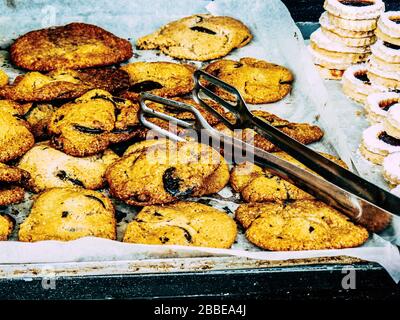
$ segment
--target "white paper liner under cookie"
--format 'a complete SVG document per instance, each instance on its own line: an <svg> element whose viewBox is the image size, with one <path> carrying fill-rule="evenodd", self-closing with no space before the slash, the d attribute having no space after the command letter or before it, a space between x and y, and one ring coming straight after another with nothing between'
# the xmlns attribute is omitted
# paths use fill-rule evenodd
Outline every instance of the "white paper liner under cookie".
<svg viewBox="0 0 400 320"><path fill-rule="evenodd" d="M400 101L400 94L393 92L387 92L385 93L375 93L368 96L365 105L365 109L372 121L378 123L382 123L386 118L388 111L386 111L380 107L381 104L386 102L389 103L395 101Z"/></svg>
<svg viewBox="0 0 400 320"><path fill-rule="evenodd" d="M383 32L391 37L398 38L400 38L400 25L393 21L391 19L395 18L400 20L400 11L388 11L383 13L382 13L378 21L378 26L382 32Z"/></svg>
<svg viewBox="0 0 400 320"><path fill-rule="evenodd" d="M378 39L375 44L374 44L370 47L371 49L372 54L376 56L380 59L389 63L400 63L400 49L393 49L388 47L384 45L384 42L380 39Z"/></svg>
<svg viewBox="0 0 400 320"><path fill-rule="evenodd" d="M340 0L325 0L323 8L332 14L339 17L352 20L374 19L378 18L385 8L385 6L382 0L371 0L371 5L367 6L357 7L349 5L346 5L340 2Z"/></svg>

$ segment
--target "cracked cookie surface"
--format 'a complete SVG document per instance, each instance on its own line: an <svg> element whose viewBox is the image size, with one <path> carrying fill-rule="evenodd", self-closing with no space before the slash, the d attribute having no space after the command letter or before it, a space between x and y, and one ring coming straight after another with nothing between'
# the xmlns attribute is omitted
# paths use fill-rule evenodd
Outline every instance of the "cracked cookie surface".
<svg viewBox="0 0 400 320"><path fill-rule="evenodd" d="M44 192L37 196L35 200L29 215L20 226L19 235L19 241L32 242L46 240L54 240L67 241L89 236L105 238L115 240L116 238L116 222L114 214L114 208L111 201L101 193L89 190L69 188L55 188Z"/></svg>
<svg viewBox="0 0 400 320"><path fill-rule="evenodd" d="M10 235L13 229L14 225L10 218L8 216L4 215L0 215L0 241L6 241Z"/></svg>
<svg viewBox="0 0 400 320"><path fill-rule="evenodd" d="M158 49L165 54L180 59L185 59L203 61L219 58L225 56L233 49L243 47L251 41L252 35L249 29L240 21L230 17L218 16L214 16L207 14L198 14L174 21L162 27L153 33L138 39L137 45L140 49L151 50Z"/></svg>
<svg viewBox="0 0 400 320"><path fill-rule="evenodd" d="M237 233L237 226L233 219L224 212L203 204L192 202L177 202L177 203L161 206L151 206L145 207L141 210L133 221L129 223L124 238L124 242L161 245L162 244L173 245L199 246L203 247L230 248L235 240Z"/></svg>
<svg viewBox="0 0 400 320"><path fill-rule="evenodd" d="M17 39L12 45L10 51L10 57L12 62L17 66L25 69L37 71L48 71L60 69L77 69L110 65L121 62L128 59L132 56L132 47L128 40L120 38L105 30L97 26L83 23L71 23L67 25L37 30L26 33Z"/></svg>
<svg viewBox="0 0 400 320"><path fill-rule="evenodd" d="M0 206L6 206L11 204L18 203L24 200L25 194L24 186L25 186L30 177L28 172L19 168L0 163Z"/></svg>
<svg viewBox="0 0 400 320"><path fill-rule="evenodd" d="M206 67L205 71L226 82L236 88L240 93L245 101L249 103L255 104L272 103L280 100L290 93L292 88L292 84L294 80L293 74L286 68L282 66L270 63L266 61L246 57L238 61L230 60L221 60L213 62ZM234 101L235 97L218 87L209 86L215 93L224 99Z"/></svg>

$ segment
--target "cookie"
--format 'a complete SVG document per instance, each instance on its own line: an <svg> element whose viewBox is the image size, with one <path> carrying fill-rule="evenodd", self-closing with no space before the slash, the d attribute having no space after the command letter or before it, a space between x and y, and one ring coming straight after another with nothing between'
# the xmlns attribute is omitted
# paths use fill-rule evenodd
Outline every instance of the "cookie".
<svg viewBox="0 0 400 320"><path fill-rule="evenodd" d="M25 192L24 187L30 177L29 173L26 171L15 167L0 163L0 206L6 206L11 204L18 203L24 200Z"/></svg>
<svg viewBox="0 0 400 320"><path fill-rule="evenodd" d="M48 71L60 69L78 69L110 65L118 63L128 59L133 55L132 47L128 40L117 37L111 33L99 27L93 25L82 23L71 23L64 26L60 26L38 30L29 32L17 39L12 45L10 51L10 58L14 65L26 69L36 71Z"/></svg>
<svg viewBox="0 0 400 320"><path fill-rule="evenodd" d="M365 105L366 115L371 124L382 123L385 121L387 114L391 107L400 102L400 94L393 92L386 92L384 93L375 93L368 96Z"/></svg>
<svg viewBox="0 0 400 320"><path fill-rule="evenodd" d="M129 74L130 82L129 88L121 94L121 96L134 101L138 101L140 92L149 92L156 95L164 97L172 97L179 96L190 93L194 87L193 73L196 69L192 66L187 64L180 64L168 62L135 62L123 66L121 69Z"/></svg>
<svg viewBox="0 0 400 320"><path fill-rule="evenodd" d="M400 152L400 140L393 137L388 134L382 124L377 124L370 127L363 131L362 137L362 141L359 149L362 156L368 160L375 164L381 164L386 156L392 153Z"/></svg>
<svg viewBox="0 0 400 320"><path fill-rule="evenodd" d="M333 69L327 68L316 64L315 66L317 70L321 77L322 78L328 80L340 80L342 77L345 70Z"/></svg>
<svg viewBox="0 0 400 320"><path fill-rule="evenodd" d="M161 206L152 206L144 207L138 214L133 221L129 223L123 240L125 242L144 244L163 245L178 245L208 247L221 248L230 248L236 239L237 233L237 226L233 219L223 212L212 207L202 204L194 202L184 202L183 201Z"/></svg>
<svg viewBox="0 0 400 320"><path fill-rule="evenodd" d="M391 36L391 35L386 33L385 31L380 28L383 26L378 26L375 31L376 36L383 41L387 43L396 47L399 47L400 45L400 36L396 37Z"/></svg>
<svg viewBox="0 0 400 320"><path fill-rule="evenodd" d="M369 235L367 230L360 226L354 224L345 216L336 210L319 201L313 200L301 200L288 203L281 203L273 202L269 203L243 204L239 206L235 213L237 219L243 226L246 230L246 238L254 244L266 250L281 251L316 250L349 248L360 246L368 240Z"/></svg>
<svg viewBox="0 0 400 320"><path fill-rule="evenodd" d="M374 36L362 38L358 38L344 37L338 35L334 32L329 30L322 27L321 26L321 30L324 35L332 41L348 47L364 47L369 46L374 43L376 42L376 37Z"/></svg>
<svg viewBox="0 0 400 320"><path fill-rule="evenodd" d="M327 11L331 14L338 17L351 20L356 20L377 19L385 9L385 3L381 0L325 0L323 7Z"/></svg>
<svg viewBox="0 0 400 320"><path fill-rule="evenodd" d="M140 125L138 121L137 114L139 107L128 100L113 97L107 92L103 90L93 90L88 92L73 102L65 104L56 110L50 120L48 128L49 133L52 137L51 142L52 146L72 156L83 157L93 155L106 150L110 144L125 141L135 136Z"/></svg>
<svg viewBox="0 0 400 320"><path fill-rule="evenodd" d="M34 137L29 130L29 124L24 120L18 110L19 106L11 101L4 100L0 100L0 162L7 162L15 159L21 156L31 148L34 144Z"/></svg>
<svg viewBox="0 0 400 320"><path fill-rule="evenodd" d="M307 48L311 56L311 58L314 64L324 67L324 68L340 70L345 70L353 64L354 59L353 57L347 58L346 55L348 54L344 54L337 57L333 57L328 54L326 50L320 49L315 49L310 45L308 45ZM364 58L360 59L363 60Z"/></svg>
<svg viewBox="0 0 400 320"><path fill-rule="evenodd" d="M400 46L395 46L383 41L379 39L378 39L376 43L375 44L371 46L371 51L373 55L381 60L386 62L389 63L400 63Z"/></svg>
<svg viewBox="0 0 400 320"><path fill-rule="evenodd" d="M90 236L111 239L116 239L116 223L113 204L107 197L98 192L89 190L69 188L53 188L38 195L27 218L20 226L19 235L19 240L25 242L33 242L45 240L51 240L68 241Z"/></svg>
<svg viewBox="0 0 400 320"><path fill-rule="evenodd" d="M234 49L242 47L249 43L252 39L252 35L249 29L241 22L231 17L219 16L214 16L207 14L199 14L180 19L172 22L162 27L155 32L138 39L137 46L139 49L150 50L158 49L165 54L175 58L202 61L220 58L225 56Z"/></svg>
<svg viewBox="0 0 400 320"><path fill-rule="evenodd" d="M370 19L356 20L340 18L340 17L328 13L327 16L330 24L331 24L339 28L358 32L367 32L375 30L377 26L377 19Z"/></svg>
<svg viewBox="0 0 400 320"><path fill-rule="evenodd" d="M285 67L252 58L242 58L238 61L228 60L219 60L208 65L205 69L206 72L211 74L233 86L239 91L245 101L249 103L258 104L269 103L279 101L291 92L292 86L294 79L293 74ZM211 89L217 93L221 97L227 100L234 101L234 97L225 91L219 88L213 88L211 85Z"/></svg>
<svg viewBox="0 0 400 320"><path fill-rule="evenodd" d="M321 140L324 134L322 130L317 126L304 123L293 123L265 111L255 110L252 113L266 121L292 138L304 144L309 144ZM233 132L223 124L221 123L214 128L229 136L233 136L268 152L274 152L280 150L269 141L251 129L246 129Z"/></svg>
<svg viewBox="0 0 400 320"><path fill-rule="evenodd" d="M10 235L13 229L14 225L12 221L8 216L4 215L0 215L0 241L6 241Z"/></svg>
<svg viewBox="0 0 400 320"><path fill-rule="evenodd" d="M33 103L27 103L22 105L21 104L19 108L23 118L27 121L30 127L30 130L34 136L36 141L45 140L50 138L48 131L48 127L50 120L56 109L56 107L51 104L37 103Z"/></svg>
<svg viewBox="0 0 400 320"><path fill-rule="evenodd" d="M368 77L373 85L383 87L387 89L394 90L400 90L400 77L398 72L385 72L381 70L377 69L369 68L368 73Z"/></svg>
<svg viewBox="0 0 400 320"><path fill-rule="evenodd" d="M367 64L369 69L373 70L374 69L378 69L381 71L379 72L388 73L395 73L399 74L400 72L400 63L390 63L382 60L376 56L372 54L369 58L369 59ZM391 77L395 79L399 77L397 76L396 78L396 76L395 75Z"/></svg>
<svg viewBox="0 0 400 320"><path fill-rule="evenodd" d="M52 148L47 143L43 143L35 146L24 155L18 163L18 167L29 172L31 177L27 182L30 190L37 193L55 187L80 187L93 190L102 188L105 184L105 172L108 167L119 158L113 151L107 150L100 154L82 158L78 158L70 156L62 152Z"/></svg>
<svg viewBox="0 0 400 320"><path fill-rule="evenodd" d="M100 69L92 69L80 71L70 70L53 71L47 74L43 74L38 72L30 72L24 75L19 76L15 79L14 83L0 88L0 97L23 102L38 102L71 99L76 98L93 89L101 89L106 90L112 93L116 93L125 90L129 87L129 76L125 71L117 69L106 68Z"/></svg>
<svg viewBox="0 0 400 320"><path fill-rule="evenodd" d="M0 69L0 87L2 87L8 84L8 80L9 80L8 76L4 71Z"/></svg>
<svg viewBox="0 0 400 320"><path fill-rule="evenodd" d="M283 179L275 175L270 171L248 162L245 162L234 167L231 172L230 181L231 186L236 192L240 192L244 201L249 202L281 201L294 200L314 199L311 195L305 192ZM274 155L295 165L301 168L313 172L285 152L276 152ZM335 162L345 168L348 168L344 162L337 158L328 154L320 153L325 157Z"/></svg>
<svg viewBox="0 0 400 320"><path fill-rule="evenodd" d="M115 197L122 200L128 204L141 206L168 203L191 196L198 196L218 192L229 182L229 171L225 160L217 151L210 147L196 142L171 142L161 143L157 141L153 144L147 141L144 146L139 146L137 151L133 151L110 166L106 172L106 178L110 187L110 193ZM223 179L219 178L223 171Z"/></svg>
<svg viewBox="0 0 400 320"><path fill-rule="evenodd" d="M400 152L396 152L398 153L393 153L384 158L383 163L383 177L392 185L396 185L394 186L400 185Z"/></svg>
<svg viewBox="0 0 400 320"><path fill-rule="evenodd" d="M400 139L400 103L395 103L397 104L392 105L388 111L387 114L386 118L383 123L383 125L387 134L397 139Z"/></svg>

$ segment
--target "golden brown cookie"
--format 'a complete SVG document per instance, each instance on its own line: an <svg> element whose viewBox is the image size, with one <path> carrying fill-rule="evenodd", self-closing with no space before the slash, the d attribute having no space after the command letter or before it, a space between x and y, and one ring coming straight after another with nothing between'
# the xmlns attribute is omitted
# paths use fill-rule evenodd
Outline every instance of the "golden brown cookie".
<svg viewBox="0 0 400 320"><path fill-rule="evenodd" d="M104 174L109 165L119 159L117 155L109 149L100 154L82 158L78 158L70 156L62 152L52 148L46 143L42 143L35 146L24 155L19 162L18 167L25 170L30 173L31 178L27 182L28 188L34 192L39 192L56 187L80 187L93 190L102 188L105 184Z"/></svg>
<svg viewBox="0 0 400 320"><path fill-rule="evenodd" d="M30 126L30 130L36 139L37 140L44 140L49 139L48 128L49 123L52 116L56 109L56 107L50 104L40 104L35 102L33 103L28 103L20 105L19 109L21 114L22 114L24 119L28 122Z"/></svg>
<svg viewBox="0 0 400 320"><path fill-rule="evenodd" d="M267 203L245 204L240 205L235 214L237 219L243 226L246 230L246 236L249 241L263 249L277 251L317 250L330 249L338 249L356 247L361 245L368 240L369 235L367 230L360 226L354 224L345 216L336 210L319 201L313 200L302 200L289 203L281 203L273 202Z"/></svg>
<svg viewBox="0 0 400 320"><path fill-rule="evenodd" d="M20 225L19 236L19 241L32 242L46 240L54 240L67 241L89 236L111 239L116 239L116 222L114 214L114 208L111 201L101 193L89 190L69 188L55 188L44 192L37 196L29 215L24 222Z"/></svg>
<svg viewBox="0 0 400 320"><path fill-rule="evenodd" d="M24 75L19 76L15 79L14 83L0 88L0 97L23 102L38 102L60 100L71 99L76 98L93 89L102 89L113 93L117 93L129 87L129 76L125 71L111 68L102 68L100 69L90 69L81 71L71 70L61 70L53 71L47 74L43 74L39 72L30 72Z"/></svg>
<svg viewBox="0 0 400 320"><path fill-rule="evenodd" d="M156 204L168 203L191 196L200 196L220 191L227 183L229 179L229 173L227 165L224 159L217 151L206 145L195 142L161 143L157 141L153 144L148 141L134 149L129 150L127 155L109 167L106 173L106 178L109 184L111 194L129 204L142 206Z"/></svg>
<svg viewBox="0 0 400 320"><path fill-rule="evenodd" d="M20 113L19 105L11 101L4 100L0 100L0 162L7 162L15 159L21 156L31 148L34 144L34 137L29 130L29 124L25 121Z"/></svg>
<svg viewBox="0 0 400 320"><path fill-rule="evenodd" d="M253 115L257 116L268 122L270 124L283 132L292 138L304 144L309 144L321 140L324 134L322 130L317 126L304 123L293 123L279 117L266 111L256 110L257 111L252 111ZM220 123L215 126L216 129L229 136L235 136L235 137L264 150L268 152L274 152L280 150L266 139L251 129L245 129L241 131L235 131L235 134L228 128L224 124Z"/></svg>
<svg viewBox="0 0 400 320"><path fill-rule="evenodd" d="M83 157L96 154L105 150L110 144L128 140L136 135L139 124L137 116L138 105L131 103L129 100L113 97L107 92L103 90L93 90L88 92L73 102L65 104L55 111L50 120L48 128L49 133L52 137L51 143L55 148L59 149L72 156Z"/></svg>
<svg viewBox="0 0 400 320"><path fill-rule="evenodd" d="M123 241L127 242L145 244L156 244L196 246L222 248L230 248L234 242L237 234L237 227L235 222L227 214L212 207L198 203L184 201L162 206L149 206L142 209L133 221L129 223Z"/></svg>
<svg viewBox="0 0 400 320"><path fill-rule="evenodd" d="M185 59L203 61L219 58L225 56L233 49L243 47L251 41L252 35L250 31L242 22L230 17L218 16L214 16L207 14L198 14L174 21L162 27L153 33L138 39L137 44L140 49L151 50L158 49L165 54L180 59Z"/></svg>
<svg viewBox="0 0 400 320"><path fill-rule="evenodd" d="M111 33L99 27L93 25L82 23L71 23L67 25L38 30L29 32L17 39L12 45L10 51L10 56L11 60L16 66L30 70L39 71L48 71L60 69L77 69L110 65L129 59L133 54L131 44L127 40L117 37Z"/></svg>
<svg viewBox="0 0 400 320"><path fill-rule="evenodd" d="M8 84L8 80L9 80L8 76L4 71L0 69L0 87L2 87Z"/></svg>
<svg viewBox="0 0 400 320"><path fill-rule="evenodd" d="M285 67L252 58L243 58L238 61L228 60L222 60L216 61L208 65L205 69L206 72L211 74L233 86L239 91L245 101L249 103L258 104L269 103L279 101L291 91L294 78L292 73ZM234 97L225 91L217 87L210 87L221 97L228 100L235 101Z"/></svg>
<svg viewBox="0 0 400 320"><path fill-rule="evenodd" d="M30 177L28 172L19 168L10 166L0 163L0 206L4 206L23 201L25 194L24 186L25 186Z"/></svg>
<svg viewBox="0 0 400 320"><path fill-rule="evenodd" d="M313 199L311 195L298 188L294 185L275 175L267 169L263 169L258 166L248 162L245 162L234 167L231 172L230 181L231 185L236 192L240 192L244 201L249 202L254 202L277 201ZM301 163L286 153L284 152L276 152L274 155L304 169L312 172ZM339 159L329 154L320 153L325 157L335 162L345 168L347 168L346 164Z"/></svg>
<svg viewBox="0 0 400 320"><path fill-rule="evenodd" d="M194 86L193 75L195 69L193 66L186 64L180 64L168 62L135 62L123 66L120 70L127 72L130 78L130 86L121 96L130 100L137 101L141 92L149 92L156 95L164 97L171 97L180 96L191 92Z"/></svg>
<svg viewBox="0 0 400 320"><path fill-rule="evenodd" d="M11 233L13 229L14 226L13 223L9 217L5 215L0 215L0 241L6 241Z"/></svg>

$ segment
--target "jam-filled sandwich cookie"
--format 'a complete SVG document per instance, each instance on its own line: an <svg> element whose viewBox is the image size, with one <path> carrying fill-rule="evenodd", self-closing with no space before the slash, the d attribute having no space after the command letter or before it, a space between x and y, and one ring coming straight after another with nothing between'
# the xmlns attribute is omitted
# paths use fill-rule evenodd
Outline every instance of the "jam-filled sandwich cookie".
<svg viewBox="0 0 400 320"><path fill-rule="evenodd" d="M23 118L23 116L20 112L20 106L12 101L4 100L0 100L0 162L7 162L15 159L21 156L29 150L34 144L34 137L30 130L30 126Z"/></svg>
<svg viewBox="0 0 400 320"><path fill-rule="evenodd" d="M110 65L121 62L128 59L133 55L132 46L129 41L118 37L107 31L99 27L93 25L82 23L71 23L67 25L49 28L33 31L27 33L16 40L11 47L10 52L10 56L11 60L16 66L30 70L39 71L48 71L60 69L79 69L100 66Z"/></svg>
<svg viewBox="0 0 400 320"><path fill-rule="evenodd" d="M267 169L263 169L258 166L248 162L244 162L244 163L237 165L231 170L230 183L232 187L236 192L240 192L244 201L252 203L253 202L277 201L310 199L314 199L311 195L303 191L280 177L275 175ZM274 155L306 170L311 171L302 164L289 155L284 152L276 152ZM332 155L320 153L325 157L335 162L345 168L347 168L345 163Z"/></svg>
<svg viewBox="0 0 400 320"><path fill-rule="evenodd" d="M396 103L391 107L387 113L387 116L383 124L387 134L397 139L400 139L400 103Z"/></svg>
<svg viewBox="0 0 400 320"><path fill-rule="evenodd" d="M374 56L387 63L395 64L399 64L400 62L400 46L396 46L378 39L376 43L375 44L371 46L371 51Z"/></svg>
<svg viewBox="0 0 400 320"><path fill-rule="evenodd" d="M293 74L285 67L267 62L268 61L259 60L252 58L242 58L238 61L228 60L219 60L208 65L204 70L238 89L245 101L249 103L258 104L269 103L279 101L291 92L292 86L294 79ZM219 88L213 88L218 95L225 99L233 101L235 98L225 91Z"/></svg>
<svg viewBox="0 0 400 320"><path fill-rule="evenodd" d="M367 98L367 96L373 93L386 91L386 88L380 86L376 86L371 83L368 72L366 64L360 64L349 67L345 72L342 79L342 89L346 96L359 103L364 104Z"/></svg>
<svg viewBox="0 0 400 320"><path fill-rule="evenodd" d="M321 77L322 78L328 80L339 80L341 79L343 75L345 70L333 69L328 68L317 64L315 64L315 66L317 70Z"/></svg>
<svg viewBox="0 0 400 320"><path fill-rule="evenodd" d="M377 124L368 128L363 132L362 137L362 141L360 147L360 152L362 156L373 163L378 164L382 164L385 157L392 153L400 151L400 140L393 137L388 134L382 124Z"/></svg>
<svg viewBox="0 0 400 320"><path fill-rule="evenodd" d="M304 144L309 144L321 140L324 135L324 133L320 127L306 123L297 123L288 121L268 112L259 110L254 110L252 114L263 119L273 126L280 130L292 138ZM223 124L219 123L214 128L226 135L235 137L264 150L268 152L273 152L280 150L268 140L251 129L246 128L242 130L236 131L231 130Z"/></svg>
<svg viewBox="0 0 400 320"><path fill-rule="evenodd" d="M0 88L0 97L23 102L36 102L60 100L71 99L76 98L93 89L101 89L106 90L112 93L117 93L129 87L129 76L125 71L111 68L104 68L100 69L92 69L79 71L73 70L58 70L43 74L39 72L28 72L27 74L19 76L15 79L14 83Z"/></svg>
<svg viewBox="0 0 400 320"><path fill-rule="evenodd" d="M319 48L313 49L311 45L308 45L307 48L311 56L313 62L315 66L317 66L318 71L322 72L322 75L325 76L328 71L326 70L333 70L333 73L339 73L341 78L345 70L353 64L353 58L347 58L345 54L339 54L338 56L332 55L327 51ZM364 61L367 57L364 57L360 60Z"/></svg>
<svg viewBox="0 0 400 320"><path fill-rule="evenodd" d="M350 248L359 246L366 242L369 236L368 231L364 228L354 224L345 216L336 210L320 201L312 200L295 200L295 201L283 203L277 202L272 202L248 204L243 204L239 206L235 213L236 218L246 230L245 234L247 239L254 244L266 250L279 251L314 250Z"/></svg>
<svg viewBox="0 0 400 320"><path fill-rule="evenodd" d="M378 21L377 29L375 30L377 37L386 42L395 46L400 46L400 11L390 11L383 13Z"/></svg>
<svg viewBox="0 0 400 320"><path fill-rule="evenodd" d="M400 152L396 152L398 153L393 153L389 155L384 159L383 164L383 175L385 179L386 180L393 186L395 186L400 185Z"/></svg>
<svg viewBox="0 0 400 320"><path fill-rule="evenodd" d="M88 92L73 102L65 104L56 110L52 116L48 127L52 146L72 156L83 157L96 154L105 150L110 144L125 141L135 136L140 126L137 117L138 105L134 104L128 100L114 97L109 93L103 90L93 90Z"/></svg>
<svg viewBox="0 0 400 320"><path fill-rule="evenodd" d="M393 92L387 92L383 93L376 93L369 95L366 101L365 105L366 115L371 124L382 123L386 120L387 114L391 107L400 102L400 94Z"/></svg>
<svg viewBox="0 0 400 320"><path fill-rule="evenodd" d="M142 209L131 223L129 223L123 240L124 242L160 245L178 245L223 248L230 248L236 239L237 231L237 226L234 220L224 212L203 204L192 202L182 202L161 206L149 206Z"/></svg>
<svg viewBox="0 0 400 320"><path fill-rule="evenodd" d="M383 0L325 0L323 8L331 14L337 17L350 20L360 20L377 19L381 14L384 10L385 6Z"/></svg>
<svg viewBox="0 0 400 320"><path fill-rule="evenodd" d="M46 240L54 240L67 241L89 236L116 240L116 223L113 204L109 199L100 193L89 190L69 188L55 188L44 192L37 196L35 200L29 215L24 222L20 225L19 236L19 241L32 242Z"/></svg>
<svg viewBox="0 0 400 320"><path fill-rule="evenodd" d="M25 192L24 187L27 183L31 175L26 171L22 169L4 164L0 162L0 206L4 206L9 205L14 203L18 203L24 200Z"/></svg>
<svg viewBox="0 0 400 320"><path fill-rule="evenodd" d="M106 178L110 187L111 194L129 204L141 206L168 203L191 196L200 196L219 192L229 182L229 171L227 163L217 151L207 145L194 142L170 142L163 140L147 140L127 150L123 158L111 165L106 172Z"/></svg>
<svg viewBox="0 0 400 320"><path fill-rule="evenodd" d="M155 32L138 39L137 43L137 47L141 49L150 50L158 49L165 54L179 59L183 59L203 61L224 57L235 48L243 47L251 41L252 35L249 29L240 21L230 17L220 16L214 16L207 14L199 14L180 19L172 22L162 27Z"/></svg>
<svg viewBox="0 0 400 320"><path fill-rule="evenodd" d="M193 73L195 69L193 66L186 64L180 64L168 62L136 62L122 66L121 70L125 71L129 74L130 82L128 90L121 94L122 96L131 100L137 101L141 92L147 91L156 95L167 97L171 97L180 96L191 92L194 86Z"/></svg>
<svg viewBox="0 0 400 320"><path fill-rule="evenodd" d="M12 232L14 225L13 221L6 215L0 215L0 241L6 241Z"/></svg>
<svg viewBox="0 0 400 320"><path fill-rule="evenodd" d="M2 70L0 68L0 87L2 87L8 84L9 79L7 74Z"/></svg>
<svg viewBox="0 0 400 320"><path fill-rule="evenodd" d="M108 167L119 158L113 151L107 150L100 154L81 158L73 157L51 147L46 142L35 146L24 155L19 162L18 167L25 170L30 173L30 178L27 182L28 188L34 192L39 192L56 187L80 187L88 189L99 189L105 186L105 172Z"/></svg>

